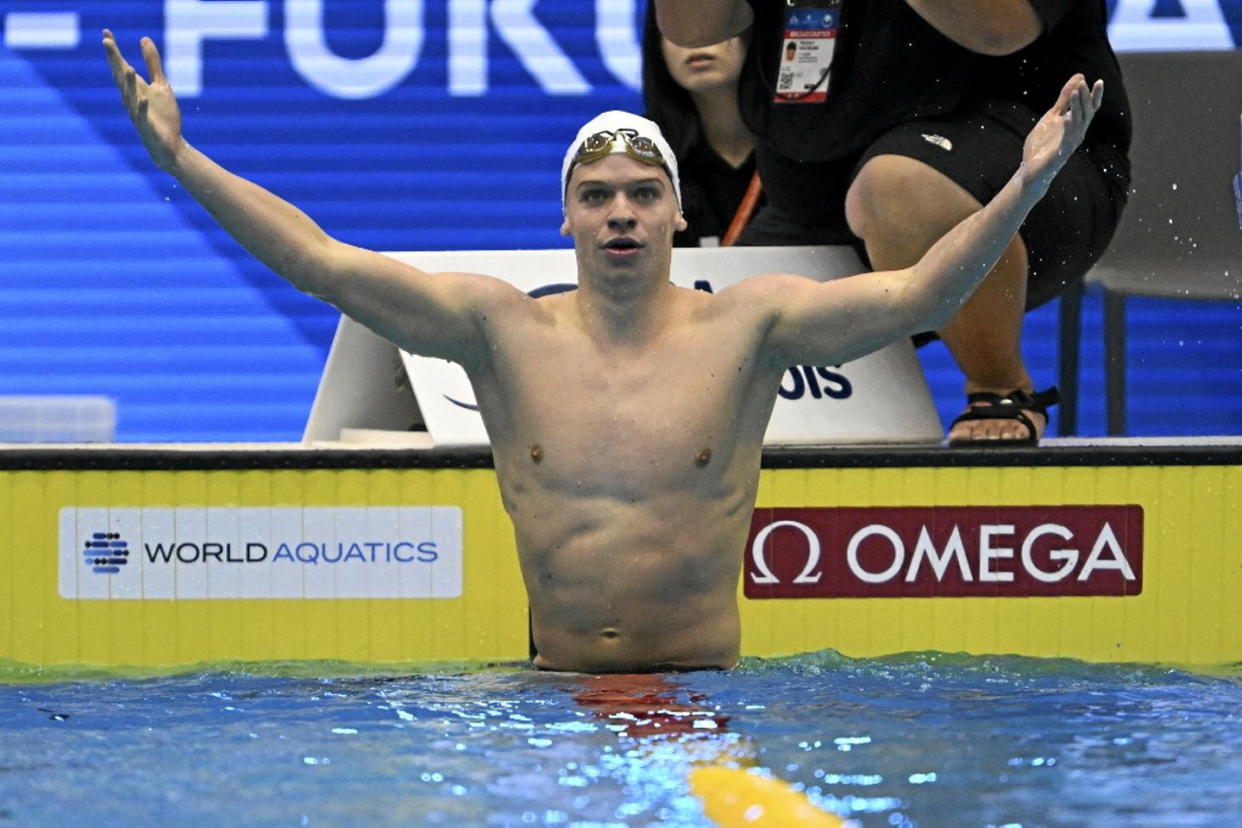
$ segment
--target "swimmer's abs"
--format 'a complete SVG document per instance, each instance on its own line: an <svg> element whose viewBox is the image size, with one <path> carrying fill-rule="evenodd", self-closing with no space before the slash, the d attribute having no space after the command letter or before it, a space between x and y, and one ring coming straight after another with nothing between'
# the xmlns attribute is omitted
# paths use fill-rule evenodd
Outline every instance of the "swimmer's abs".
<svg viewBox="0 0 1242 828"><path fill-rule="evenodd" d="M623 504L603 498L580 501L573 510L518 510L515 520L519 552L531 606L538 667L591 672L648 671L669 663L687 668L733 666L740 644L736 591L749 512L732 513L717 501L689 495L675 500L676 511L664 503ZM517 520L536 512L543 520Z"/></svg>

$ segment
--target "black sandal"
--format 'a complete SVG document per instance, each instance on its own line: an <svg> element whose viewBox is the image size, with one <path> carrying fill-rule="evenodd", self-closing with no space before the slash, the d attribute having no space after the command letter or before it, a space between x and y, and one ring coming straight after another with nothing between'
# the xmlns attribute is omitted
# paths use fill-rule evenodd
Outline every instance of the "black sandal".
<svg viewBox="0 0 1242 828"><path fill-rule="evenodd" d="M1013 420L1023 424L1028 432L1027 438L1005 439L961 439L948 441L951 447L967 447L1008 445L1021 446L1034 446L1038 444L1037 428L1026 412L1034 412L1045 417L1045 427L1048 421L1047 408L1060 401L1059 392L1054 386L1044 391L1033 394L1019 388L1004 395L991 392L978 392L967 395L968 409L953 421L949 429L961 422L991 419Z"/></svg>

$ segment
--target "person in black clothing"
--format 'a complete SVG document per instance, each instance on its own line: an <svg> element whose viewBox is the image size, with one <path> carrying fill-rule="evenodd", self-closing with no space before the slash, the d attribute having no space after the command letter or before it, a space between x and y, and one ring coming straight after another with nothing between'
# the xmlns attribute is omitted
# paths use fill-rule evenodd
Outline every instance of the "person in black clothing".
<svg viewBox="0 0 1242 828"><path fill-rule="evenodd" d="M680 165L684 215L689 226L674 236L675 247L718 246L725 239L750 187L759 188L755 178L754 137L743 122L737 100L738 81L746 57L747 39L740 36L700 48L683 48L662 37L655 22L654 6L649 4L643 38L643 94L647 117L656 122L669 142Z"/></svg>
<svg viewBox="0 0 1242 828"><path fill-rule="evenodd" d="M1036 443L1046 427L1046 407L1056 400L1055 389L1037 395L1020 353L1022 313L1050 300L1083 275L1105 250L1119 220L1129 186L1129 108L1117 62L1107 41L1105 0L784 0L653 0L664 35L686 46L750 32L751 50L739 84L739 105L748 128L757 136L756 158L768 203L750 225L740 244L854 244L877 271L913 262L948 227L987 201L1006 181L1027 130L1057 93L1061 78L1076 71L1104 82L1107 93L1083 146L1024 224L1002 261L949 324L937 331L964 373L968 408L949 430L950 445ZM789 41L799 43L796 64L784 56Z"/></svg>

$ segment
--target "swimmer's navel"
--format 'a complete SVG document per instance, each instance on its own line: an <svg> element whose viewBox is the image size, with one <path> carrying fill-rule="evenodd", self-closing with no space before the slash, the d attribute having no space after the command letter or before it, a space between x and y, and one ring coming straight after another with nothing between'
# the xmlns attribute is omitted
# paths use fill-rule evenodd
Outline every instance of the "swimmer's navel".
<svg viewBox="0 0 1242 828"><path fill-rule="evenodd" d="M600 635L602 638L609 639L614 639L618 638L620 634L617 629L608 627L601 630Z"/></svg>
<svg viewBox="0 0 1242 828"><path fill-rule="evenodd" d="M537 464L541 462L543 458L543 449L541 445L537 443L530 446L530 456L533 462Z"/></svg>
<svg viewBox="0 0 1242 828"><path fill-rule="evenodd" d="M703 447L695 458L695 463L697 467L706 467L710 462L712 455L711 449L708 447Z"/></svg>

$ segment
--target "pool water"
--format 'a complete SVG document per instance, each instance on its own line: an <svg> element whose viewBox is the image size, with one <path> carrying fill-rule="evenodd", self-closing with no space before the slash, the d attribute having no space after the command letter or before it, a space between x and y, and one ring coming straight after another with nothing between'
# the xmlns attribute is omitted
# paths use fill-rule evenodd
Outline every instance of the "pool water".
<svg viewBox="0 0 1242 828"><path fill-rule="evenodd" d="M704 763L750 768L804 789L815 804L867 826L1222 825L1242 819L1242 681L1237 672L1211 676L1155 667L1090 665L1067 661L930 654L856 660L828 651L779 660L747 660L736 671L612 677L540 673L516 665L385 677L342 665L254 665L158 677L73 677L0 670L0 821L24 825L342 825L367 823L420 825L709 826L686 780L689 770Z"/></svg>

